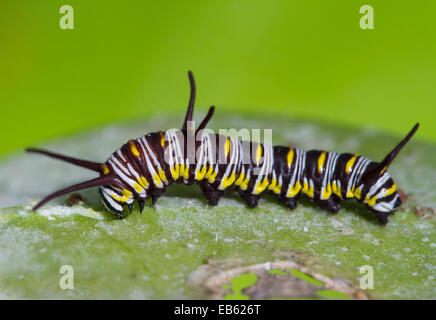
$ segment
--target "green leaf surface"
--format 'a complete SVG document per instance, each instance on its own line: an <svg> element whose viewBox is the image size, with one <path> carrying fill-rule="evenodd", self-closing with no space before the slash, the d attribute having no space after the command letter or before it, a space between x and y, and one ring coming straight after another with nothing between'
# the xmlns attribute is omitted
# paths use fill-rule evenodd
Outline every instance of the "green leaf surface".
<svg viewBox="0 0 436 320"><path fill-rule="evenodd" d="M358 288L361 265L371 265L374 270L374 289L365 291L373 298L431 299L436 297L436 245L435 220L430 211L436 207L436 150L434 145L412 140L389 169L392 176L409 197L403 208L394 215L386 227L381 227L368 209L352 201L343 202L341 212L333 216L303 198L296 210L290 212L272 196L266 195L255 209L250 209L230 190L215 208L207 205L198 186L173 186L153 207L146 207L142 216L135 205L133 213L123 220L116 220L103 209L95 189L80 191L86 200L84 206L66 207L64 197L52 201L36 213L31 212L31 205L50 192L95 176L92 172L37 155L17 154L2 159L0 166L0 239L0 298L31 298L90 299L106 298L137 299L208 298L203 290L191 283L190 276L210 259L216 260L239 259L241 266L283 259L290 253L298 253L299 260L313 271L331 278L340 278ZM227 117L218 115L212 120L213 128L258 128L273 129L273 143L288 144L307 149L323 149L341 152L355 152L379 161L403 137L391 137L370 128L362 131L288 118L251 118L234 115ZM179 127L181 117L153 117L147 121L116 125L53 141L44 146L55 151L95 161L103 161L127 140L155 130ZM71 265L74 270L74 290L60 289L61 265ZM413 211L429 213L419 217Z"/></svg>

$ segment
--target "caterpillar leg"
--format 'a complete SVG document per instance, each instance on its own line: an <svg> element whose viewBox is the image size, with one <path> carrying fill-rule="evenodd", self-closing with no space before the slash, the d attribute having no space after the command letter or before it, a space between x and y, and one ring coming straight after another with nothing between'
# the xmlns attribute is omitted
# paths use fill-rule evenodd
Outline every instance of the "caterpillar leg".
<svg viewBox="0 0 436 320"><path fill-rule="evenodd" d="M141 199L138 199L140 200L136 200L138 201L139 209L140 214L142 214L143 208L144 210L145 202L145 201Z"/></svg>
<svg viewBox="0 0 436 320"><path fill-rule="evenodd" d="M152 193L151 196L152 202L152 206L154 206L157 200L161 195L160 194Z"/></svg>
<svg viewBox="0 0 436 320"><path fill-rule="evenodd" d="M388 223L388 217L389 215L395 213L393 212L383 212L375 211L373 210L374 213L376 217L380 224L385 225Z"/></svg>
<svg viewBox="0 0 436 320"><path fill-rule="evenodd" d="M117 219L124 219L125 217L122 212L113 212Z"/></svg>
<svg viewBox="0 0 436 320"><path fill-rule="evenodd" d="M151 198L152 202L152 205L153 207L158 199L159 198L165 193L165 190L157 189L156 190L152 190L150 193Z"/></svg>
<svg viewBox="0 0 436 320"><path fill-rule="evenodd" d="M286 206L289 210L293 210L297 207L297 203L298 201L297 197L291 198L283 197L285 198L281 198L281 200Z"/></svg>
<svg viewBox="0 0 436 320"><path fill-rule="evenodd" d="M257 206L259 198L261 197L257 195L253 195L240 190L238 190L239 194L241 197L247 204L249 208L254 208Z"/></svg>
<svg viewBox="0 0 436 320"><path fill-rule="evenodd" d="M340 207L336 200L332 198L330 198L326 200L317 200L316 202L319 206L321 208L331 213L337 213L340 209Z"/></svg>
<svg viewBox="0 0 436 320"><path fill-rule="evenodd" d="M225 191L216 190L214 187L207 183L203 183L205 184L201 184L201 186L203 193L207 200L208 204L214 206L218 204L220 198L223 196L224 192Z"/></svg>

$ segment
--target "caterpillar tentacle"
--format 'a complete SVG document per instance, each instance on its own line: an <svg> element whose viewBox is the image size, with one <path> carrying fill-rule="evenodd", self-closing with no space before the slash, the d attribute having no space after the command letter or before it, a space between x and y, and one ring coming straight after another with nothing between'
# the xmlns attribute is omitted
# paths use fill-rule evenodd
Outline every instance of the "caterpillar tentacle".
<svg viewBox="0 0 436 320"><path fill-rule="evenodd" d="M189 150L188 139L205 128L214 113L213 105L196 131L191 125L195 99L195 83L191 71L189 74L191 93L188 108L181 131L160 131L147 134L139 138L129 141L116 151L102 164L73 158L37 149L28 149L29 152L36 152L100 172L100 177L59 191L47 197L35 206L34 210L53 198L69 192L95 186L100 186L99 194L105 207L119 218L124 218L123 210L126 205L131 212L134 200L139 202L140 213L143 211L145 201L151 198L153 204L165 193L167 188L176 183L190 185L196 183L200 185L203 193L210 205L216 205L227 189L234 187L250 208L256 207L262 194L268 192L274 193L287 208L296 209L300 195L305 195L325 210L336 214L340 209L340 200L354 199L371 209L381 224L386 224L388 215L394 212L401 204L396 185L388 173L387 168L400 151L418 129L417 123L405 138L379 163L357 154L332 152L321 150L311 150L307 151L289 146L274 146L251 142L243 142L230 137L225 137L209 132L202 133L195 142L193 150Z"/></svg>

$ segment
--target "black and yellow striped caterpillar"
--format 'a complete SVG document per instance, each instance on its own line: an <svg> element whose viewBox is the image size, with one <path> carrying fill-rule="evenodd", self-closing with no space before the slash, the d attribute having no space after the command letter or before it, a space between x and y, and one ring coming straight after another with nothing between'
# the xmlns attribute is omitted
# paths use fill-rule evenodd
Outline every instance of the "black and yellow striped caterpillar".
<svg viewBox="0 0 436 320"><path fill-rule="evenodd" d="M131 211L134 200L138 201L141 213L147 199L151 198L153 205L172 183L199 184L209 204L216 205L226 189L233 185L250 208L256 207L261 194L267 190L273 192L290 209L296 208L299 196L303 193L327 211L334 213L340 209L339 204L341 200L354 198L359 202L363 203L374 212L379 222L384 225L388 222L388 215L393 213L401 204L396 185L386 170L398 153L418 129L417 123L406 137L380 162L375 162L357 154L331 152L314 150L307 151L287 146L275 146L235 139L204 130L214 112L214 106L210 107L209 111L197 129L192 126L192 119L195 96L195 83L192 73L188 72L191 88L191 93L188 108L182 129L178 131L160 131L147 134L137 139L129 141L111 155L105 163L98 163L74 158L38 149L27 149L28 152L36 152L96 171L99 177L58 191L46 197L33 208L35 210L53 198L78 190L98 186L101 198L105 206L119 218L124 218L123 210L126 205ZM194 142L190 145L191 137Z"/></svg>

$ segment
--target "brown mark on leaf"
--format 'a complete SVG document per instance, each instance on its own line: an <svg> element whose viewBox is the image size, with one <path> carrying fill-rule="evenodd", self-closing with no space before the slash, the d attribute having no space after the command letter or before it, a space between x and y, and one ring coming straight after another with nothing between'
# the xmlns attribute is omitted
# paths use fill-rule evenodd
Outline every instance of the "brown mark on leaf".
<svg viewBox="0 0 436 320"><path fill-rule="evenodd" d="M69 195L67 199L66 200L66 205L70 207L77 205L84 204L86 200L81 194L77 193L72 193L74 194Z"/></svg>
<svg viewBox="0 0 436 320"><path fill-rule="evenodd" d="M429 207L423 208L419 206L416 206L414 209L414 213L418 218L423 219L430 219L434 217L435 215L435 211L433 208Z"/></svg>

